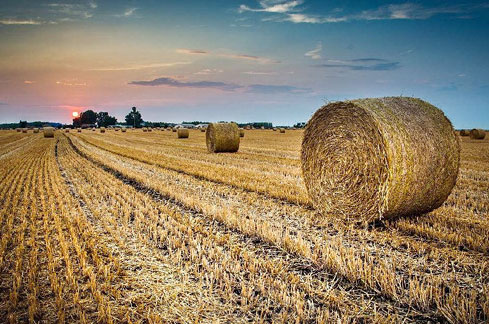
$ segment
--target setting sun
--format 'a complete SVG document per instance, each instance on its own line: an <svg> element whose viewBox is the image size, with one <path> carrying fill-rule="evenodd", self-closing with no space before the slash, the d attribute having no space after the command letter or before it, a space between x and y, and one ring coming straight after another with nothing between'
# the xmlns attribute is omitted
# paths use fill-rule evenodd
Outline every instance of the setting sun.
<svg viewBox="0 0 489 324"><path fill-rule="evenodd" d="M74 117L78 117L79 115L79 113L75 111L75 112L72 113L73 118Z"/></svg>

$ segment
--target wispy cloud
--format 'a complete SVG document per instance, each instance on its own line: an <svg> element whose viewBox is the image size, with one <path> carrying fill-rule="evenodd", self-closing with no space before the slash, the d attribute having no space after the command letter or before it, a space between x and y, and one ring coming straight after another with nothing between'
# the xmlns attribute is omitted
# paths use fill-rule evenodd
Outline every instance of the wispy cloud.
<svg viewBox="0 0 489 324"><path fill-rule="evenodd" d="M196 49L177 49L176 52L182 54L199 54L203 55L204 54L208 54L208 52L204 50Z"/></svg>
<svg viewBox="0 0 489 324"><path fill-rule="evenodd" d="M314 60L321 59L322 43L320 42L319 41L315 49L312 50L305 53L304 55L309 57Z"/></svg>
<svg viewBox="0 0 489 324"><path fill-rule="evenodd" d="M307 88L302 88L286 85L278 85L256 84L245 86L233 83L210 81L181 81L168 77L163 77L148 81L132 81L127 84L142 86L163 86L181 88L206 88L217 89L225 91L233 91L240 90L247 93L266 94L288 93L293 94L297 94L311 92L311 89Z"/></svg>
<svg viewBox="0 0 489 324"><path fill-rule="evenodd" d="M44 23L45 22L37 20L29 19L0 19L0 24L3 25L40 25Z"/></svg>
<svg viewBox="0 0 489 324"><path fill-rule="evenodd" d="M169 62L164 63L157 63L143 64L126 66L110 67L106 67L94 68L88 70L90 71L123 71L138 70L152 68L156 68L171 67L179 65L184 65L191 64L191 62Z"/></svg>
<svg viewBox="0 0 489 324"><path fill-rule="evenodd" d="M264 57L257 56L245 54L229 54L223 53L221 54L217 54L221 57L235 59L245 60L250 61L254 61L263 64L275 64L280 63L280 61Z"/></svg>
<svg viewBox="0 0 489 324"><path fill-rule="evenodd" d="M246 87L246 92L253 93L267 94L288 93L304 93L309 92L312 90L309 88L300 88L292 86L284 85L273 85L253 84L255 85L250 85Z"/></svg>
<svg viewBox="0 0 489 324"><path fill-rule="evenodd" d="M383 59L375 58L358 58L360 59L344 60L328 60L328 63L316 65L317 67L328 68L338 68L351 70L356 71L386 71L395 70L400 68L400 62L391 62Z"/></svg>
<svg viewBox="0 0 489 324"><path fill-rule="evenodd" d="M65 81L56 81L57 86L58 85L67 86L87 86L87 83L85 82L79 83L81 82Z"/></svg>
<svg viewBox="0 0 489 324"><path fill-rule="evenodd" d="M85 19L93 17L94 10L98 7L95 2L89 2L87 3L51 3L47 4L48 9L49 7L49 12L58 15L62 15L65 17L57 17L61 19L85 18Z"/></svg>
<svg viewBox="0 0 489 324"><path fill-rule="evenodd" d="M133 15L138 8L132 7L133 8L128 8L121 14L117 14L114 16L121 18L129 17Z"/></svg>
<svg viewBox="0 0 489 324"><path fill-rule="evenodd" d="M302 0L296 1L289 1L263 0L259 2L260 8L250 8L249 6L242 4L238 10L240 13L248 11L255 12L283 13L286 13L295 10L297 6L301 5L303 2Z"/></svg>
<svg viewBox="0 0 489 324"><path fill-rule="evenodd" d="M422 20L431 18L437 15L453 15L457 18L469 18L468 14L478 9L488 9L487 4L459 4L430 7L426 7L416 3L388 4L372 9L350 14L343 14L342 8L335 8L330 12L323 15L311 15L304 12L305 8L299 6L303 1L273 1L259 1L260 8L251 8L243 4L239 6L238 13L251 12L257 12L272 13L276 16L262 18L262 21L283 22L318 24L332 23L336 23L357 20Z"/></svg>
<svg viewBox="0 0 489 324"><path fill-rule="evenodd" d="M165 86L181 88L211 88L218 89L226 91L232 91L242 87L235 84L222 82L208 81L198 81L194 82L190 81L189 82L183 81L179 81L175 79L166 77L162 77L149 81L133 81L128 83L132 85L149 86Z"/></svg>
<svg viewBox="0 0 489 324"><path fill-rule="evenodd" d="M275 75L278 73L274 72L270 72L254 71L246 71L241 73L244 73L242 74L253 75Z"/></svg>
<svg viewBox="0 0 489 324"><path fill-rule="evenodd" d="M36 83L36 81L26 80L25 79L24 84L32 84Z"/></svg>
<svg viewBox="0 0 489 324"><path fill-rule="evenodd" d="M196 75L204 75L215 74L225 72L221 69L204 69L200 71L193 73Z"/></svg>

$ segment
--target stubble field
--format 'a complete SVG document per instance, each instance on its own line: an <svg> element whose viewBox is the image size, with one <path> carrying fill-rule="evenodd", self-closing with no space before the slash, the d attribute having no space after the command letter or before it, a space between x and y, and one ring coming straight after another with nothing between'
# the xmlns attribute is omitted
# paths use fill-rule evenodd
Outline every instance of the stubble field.
<svg viewBox="0 0 489 324"><path fill-rule="evenodd" d="M479 141L461 137L461 167L456 187L442 207L429 214L379 223L366 228L317 214L312 207L301 177L300 154L302 131L248 130L237 154L208 154L205 144L205 133L191 130L189 139L177 139L175 132L156 130L149 132L108 130L105 134L84 129L82 133L57 131L53 140L41 134L0 131L0 318L6 322L201 323L366 323L402 323L420 322L482 323L489 320L489 139Z"/></svg>

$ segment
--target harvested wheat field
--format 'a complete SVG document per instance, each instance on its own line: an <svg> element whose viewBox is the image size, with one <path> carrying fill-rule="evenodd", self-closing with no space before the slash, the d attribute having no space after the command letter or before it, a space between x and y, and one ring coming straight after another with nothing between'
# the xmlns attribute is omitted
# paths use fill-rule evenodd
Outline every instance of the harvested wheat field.
<svg viewBox="0 0 489 324"><path fill-rule="evenodd" d="M342 218L323 216L315 211L302 178L301 159L302 130L282 132L266 130L245 130L236 153L208 153L205 133L192 129L187 140L178 140L173 132L54 132L54 138L46 138L40 133L12 131L0 132L0 318L5 322L52 323L56 322L149 323L481 323L489 321L489 141L460 137L460 169L456 185L447 200L435 211L414 217L399 217L364 225L345 222Z"/></svg>

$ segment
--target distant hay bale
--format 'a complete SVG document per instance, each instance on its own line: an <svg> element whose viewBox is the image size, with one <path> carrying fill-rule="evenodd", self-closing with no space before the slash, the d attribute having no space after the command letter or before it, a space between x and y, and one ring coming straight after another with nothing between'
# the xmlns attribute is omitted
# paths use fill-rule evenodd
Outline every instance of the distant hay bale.
<svg viewBox="0 0 489 324"><path fill-rule="evenodd" d="M277 131L277 129L275 128L273 128L273 131Z"/></svg>
<svg viewBox="0 0 489 324"><path fill-rule="evenodd" d="M81 133L82 131L81 127L80 129L79 127L77 130L78 133Z"/></svg>
<svg viewBox="0 0 489 324"><path fill-rule="evenodd" d="M285 133L285 129L284 128L280 128L280 133Z"/></svg>
<svg viewBox="0 0 489 324"><path fill-rule="evenodd" d="M123 128L122 127L121 132L125 133L127 131L125 130L127 129Z"/></svg>
<svg viewBox="0 0 489 324"><path fill-rule="evenodd" d="M120 130L119 128L115 128L115 130L116 132Z"/></svg>
<svg viewBox="0 0 489 324"><path fill-rule="evenodd" d="M470 132L466 130L460 130L460 136L469 136Z"/></svg>
<svg viewBox="0 0 489 324"><path fill-rule="evenodd" d="M239 135L241 138L244 137L245 134L244 129L239 129Z"/></svg>
<svg viewBox="0 0 489 324"><path fill-rule="evenodd" d="M172 132L177 132L177 128L172 128Z"/></svg>
<svg viewBox="0 0 489 324"><path fill-rule="evenodd" d="M43 131L44 138L54 138L54 134L55 130L53 127L45 127L44 126Z"/></svg>
<svg viewBox="0 0 489 324"><path fill-rule="evenodd" d="M426 213L441 206L454 187L458 175L460 152L460 144L451 123L445 116L442 111L428 103L416 98L390 97L357 100L331 103L322 107L315 113L306 126L303 138L301 158L304 181L314 207L323 215L337 216L347 220L367 222L383 218L389 218Z"/></svg>
<svg viewBox="0 0 489 324"><path fill-rule="evenodd" d="M16 128L17 133L18 132L21 132L23 130L20 128Z"/></svg>
<svg viewBox="0 0 489 324"><path fill-rule="evenodd" d="M206 128L201 128L200 131L202 132L206 132Z"/></svg>
<svg viewBox="0 0 489 324"><path fill-rule="evenodd" d="M144 132L147 132L147 129L146 128L142 128L143 133Z"/></svg>
<svg viewBox="0 0 489 324"><path fill-rule="evenodd" d="M68 133L71 131L67 128L66 130L65 128L65 132Z"/></svg>
<svg viewBox="0 0 489 324"><path fill-rule="evenodd" d="M471 139L476 139L481 140L485 138L485 131L481 129L472 129L469 134Z"/></svg>
<svg viewBox="0 0 489 324"><path fill-rule="evenodd" d="M244 128L247 130L251 130L251 126L249 125L248 125Z"/></svg>
<svg viewBox="0 0 489 324"><path fill-rule="evenodd" d="M167 127L166 129L167 131L171 131L173 129L171 127Z"/></svg>
<svg viewBox="0 0 489 324"><path fill-rule="evenodd" d="M177 138L188 138L189 136L189 130L185 128L178 128L177 133Z"/></svg>
<svg viewBox="0 0 489 324"><path fill-rule="evenodd" d="M212 123L208 125L206 133L206 141L207 147L209 152L213 153L224 152L237 152L239 148L240 140L240 132L237 124L233 123Z"/></svg>
<svg viewBox="0 0 489 324"><path fill-rule="evenodd" d="M92 128L92 131L96 131L96 129L94 128Z"/></svg>
<svg viewBox="0 0 489 324"><path fill-rule="evenodd" d="M263 126L261 126L261 129L264 130L266 128Z"/></svg>
<svg viewBox="0 0 489 324"><path fill-rule="evenodd" d="M147 128L148 133L149 132L152 132L152 128Z"/></svg>
<svg viewBox="0 0 489 324"><path fill-rule="evenodd" d="M23 128L22 131L22 133L27 133L28 131L28 129L27 128Z"/></svg>
<svg viewBox="0 0 489 324"><path fill-rule="evenodd" d="M39 133L39 128L34 128L33 131L33 133Z"/></svg>
<svg viewBox="0 0 489 324"><path fill-rule="evenodd" d="M100 129L100 133L105 133L106 130L105 127L101 127Z"/></svg>

